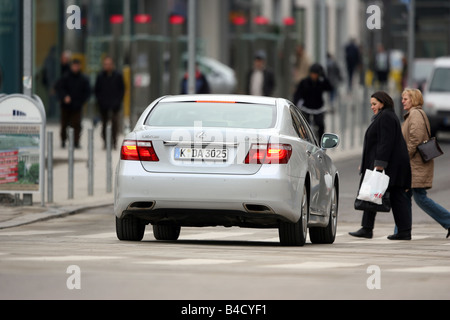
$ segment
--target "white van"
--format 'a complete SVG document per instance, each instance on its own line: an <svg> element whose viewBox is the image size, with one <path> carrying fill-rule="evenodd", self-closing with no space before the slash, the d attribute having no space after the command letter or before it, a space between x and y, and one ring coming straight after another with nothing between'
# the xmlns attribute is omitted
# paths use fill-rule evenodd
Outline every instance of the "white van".
<svg viewBox="0 0 450 320"><path fill-rule="evenodd" d="M443 57L435 60L435 61L432 73L427 83L424 93L424 104L423 108L429 117L432 129L431 131L432 136L436 135L438 131L450 131L450 57Z"/></svg>

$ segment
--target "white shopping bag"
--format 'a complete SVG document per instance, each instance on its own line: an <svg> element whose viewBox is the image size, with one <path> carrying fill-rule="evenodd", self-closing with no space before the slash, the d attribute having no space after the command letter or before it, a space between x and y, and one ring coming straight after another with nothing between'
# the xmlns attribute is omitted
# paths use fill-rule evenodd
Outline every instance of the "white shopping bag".
<svg viewBox="0 0 450 320"><path fill-rule="evenodd" d="M375 170L366 170L363 182L360 188L359 194L357 199L371 202L377 204L382 205L382 199L389 185L390 178L386 175L384 171L383 172L379 172Z"/></svg>

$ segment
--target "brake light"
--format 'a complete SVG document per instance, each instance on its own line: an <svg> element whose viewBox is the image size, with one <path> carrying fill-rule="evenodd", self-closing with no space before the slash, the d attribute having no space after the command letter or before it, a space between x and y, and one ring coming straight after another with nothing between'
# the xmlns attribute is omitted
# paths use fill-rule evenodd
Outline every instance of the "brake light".
<svg viewBox="0 0 450 320"><path fill-rule="evenodd" d="M253 144L245 160L245 164L287 164L292 156L292 146L285 144L273 144L263 145Z"/></svg>
<svg viewBox="0 0 450 320"><path fill-rule="evenodd" d="M152 142L148 141L139 141L125 140L122 146L121 153L121 160L137 161L148 162L159 162L159 159L153 147Z"/></svg>

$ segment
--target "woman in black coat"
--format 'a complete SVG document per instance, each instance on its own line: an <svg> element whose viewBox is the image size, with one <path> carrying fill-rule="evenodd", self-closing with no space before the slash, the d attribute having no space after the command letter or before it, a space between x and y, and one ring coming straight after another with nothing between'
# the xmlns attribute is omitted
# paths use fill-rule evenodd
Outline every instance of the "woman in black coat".
<svg viewBox="0 0 450 320"><path fill-rule="evenodd" d="M411 187L411 170L407 146L402 134L400 123L394 111L394 103L391 97L385 92L376 92L371 99L371 107L375 115L374 116L371 123L366 132L363 150L362 164L360 169L362 183L366 169L372 170L385 171L390 178L388 190L395 222L398 229L397 233L388 237L391 240L411 240L412 219L411 198L409 190ZM350 235L362 238L372 238L376 212L365 211L363 215L362 224L362 228L356 232L350 232Z"/></svg>

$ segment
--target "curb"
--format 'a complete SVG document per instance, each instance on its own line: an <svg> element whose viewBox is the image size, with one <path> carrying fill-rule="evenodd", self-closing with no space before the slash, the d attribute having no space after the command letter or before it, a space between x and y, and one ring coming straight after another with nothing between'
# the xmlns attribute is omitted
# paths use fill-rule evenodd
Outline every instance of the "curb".
<svg viewBox="0 0 450 320"><path fill-rule="evenodd" d="M114 205L110 202L106 203L107 202L99 204L82 206L83 205L76 205L64 207L54 207L45 212L41 213L25 214L19 217L0 223L0 230L2 230L21 226L28 225L33 223L51 220L51 219L62 218L73 215L78 214L87 210L97 209Z"/></svg>

